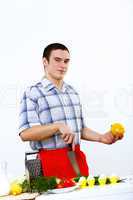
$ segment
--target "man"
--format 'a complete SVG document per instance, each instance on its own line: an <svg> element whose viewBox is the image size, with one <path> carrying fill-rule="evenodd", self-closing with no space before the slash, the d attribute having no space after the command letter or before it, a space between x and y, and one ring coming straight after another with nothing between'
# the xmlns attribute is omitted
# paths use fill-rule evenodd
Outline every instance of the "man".
<svg viewBox="0 0 133 200"><path fill-rule="evenodd" d="M100 142L106 144L111 144L118 140L118 138L116 138L109 132L102 134L96 132L92 130L85 125L83 116L82 115L82 110L78 94L73 88L73 87L65 83L63 80L66 73L67 72L70 59L70 54L68 48L62 44L54 43L47 46L44 50L42 59L44 67L45 72L45 76L43 80L27 89L24 93L20 106L20 128L19 130L21 139L24 141L30 141L31 148L34 150L39 150L39 155L42 163L43 171L44 175L49 176L55 175L61 178L64 177L68 177L70 178L76 176L74 169L69 160L68 155L70 145L75 154L80 170L80 175L88 175L89 172L84 153L80 149L80 140L82 139L90 141Z"/></svg>

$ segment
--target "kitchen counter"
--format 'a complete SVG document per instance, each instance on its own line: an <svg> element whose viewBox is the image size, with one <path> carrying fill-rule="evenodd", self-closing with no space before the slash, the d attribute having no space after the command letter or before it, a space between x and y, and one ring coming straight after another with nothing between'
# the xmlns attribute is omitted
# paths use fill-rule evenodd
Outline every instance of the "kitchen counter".
<svg viewBox="0 0 133 200"><path fill-rule="evenodd" d="M58 194L44 194L40 196L36 197L36 200L56 200L54 199L63 200L75 200L79 199L86 200L119 200L117 199L124 200L133 200L133 177L131 180L131 178L126 181L112 185L111 184L103 186L95 186L94 188L90 188L78 189L74 191L68 193Z"/></svg>
<svg viewBox="0 0 133 200"><path fill-rule="evenodd" d="M10 196L0 197L0 200L57 200L76 200L80 199L85 200L125 200L133 200L133 176L130 176L123 182L112 185L110 184L100 187L102 186L95 186L92 188L77 189L73 191L65 193L55 194L45 193L41 195L40 195L36 193L31 194L25 193L20 195L14 196L8 195Z"/></svg>

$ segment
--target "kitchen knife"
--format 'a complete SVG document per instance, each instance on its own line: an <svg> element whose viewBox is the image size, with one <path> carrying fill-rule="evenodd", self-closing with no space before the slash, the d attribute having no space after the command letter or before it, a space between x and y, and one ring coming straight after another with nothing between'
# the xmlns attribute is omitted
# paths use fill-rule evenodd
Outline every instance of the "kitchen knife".
<svg viewBox="0 0 133 200"><path fill-rule="evenodd" d="M69 145L68 156L73 168L77 175L77 176L81 176L81 175L78 163L76 157L75 153L72 149L72 147L70 143Z"/></svg>

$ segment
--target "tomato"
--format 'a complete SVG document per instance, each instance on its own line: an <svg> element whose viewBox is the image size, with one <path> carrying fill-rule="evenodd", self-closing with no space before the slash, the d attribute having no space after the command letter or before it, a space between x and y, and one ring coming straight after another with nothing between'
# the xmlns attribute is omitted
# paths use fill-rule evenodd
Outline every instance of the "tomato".
<svg viewBox="0 0 133 200"><path fill-rule="evenodd" d="M65 179L63 185L65 187L71 187L76 185L76 183L71 179Z"/></svg>
<svg viewBox="0 0 133 200"><path fill-rule="evenodd" d="M63 188L63 186L64 188L63 183L58 183L60 184L57 184L56 188L59 189Z"/></svg>
<svg viewBox="0 0 133 200"><path fill-rule="evenodd" d="M62 188L71 187L76 185L75 181L71 179L65 179L61 180L62 181L58 184L57 184L56 188L58 189Z"/></svg>

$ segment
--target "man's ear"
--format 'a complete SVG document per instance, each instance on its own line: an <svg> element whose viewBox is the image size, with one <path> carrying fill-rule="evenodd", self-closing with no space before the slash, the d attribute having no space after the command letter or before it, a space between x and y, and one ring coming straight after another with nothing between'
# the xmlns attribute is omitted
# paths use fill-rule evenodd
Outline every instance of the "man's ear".
<svg viewBox="0 0 133 200"><path fill-rule="evenodd" d="M48 62L46 58L44 58L46 57L42 58L43 65L44 67L47 66Z"/></svg>

